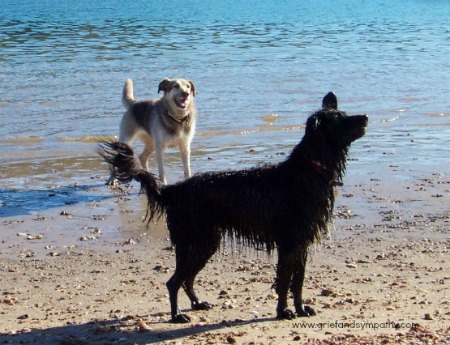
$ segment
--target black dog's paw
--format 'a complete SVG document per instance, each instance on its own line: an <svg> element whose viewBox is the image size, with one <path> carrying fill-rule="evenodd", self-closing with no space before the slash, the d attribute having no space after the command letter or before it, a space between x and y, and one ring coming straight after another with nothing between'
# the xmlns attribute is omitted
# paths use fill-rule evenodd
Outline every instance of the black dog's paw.
<svg viewBox="0 0 450 345"><path fill-rule="evenodd" d="M280 312L277 312L277 317L278 319L291 320L295 318L296 317L294 312L287 308Z"/></svg>
<svg viewBox="0 0 450 345"><path fill-rule="evenodd" d="M199 301L200 302L196 302L192 303L192 309L197 311L202 310L208 310L212 308L213 308L214 305L208 302L204 301L203 302Z"/></svg>
<svg viewBox="0 0 450 345"><path fill-rule="evenodd" d="M172 323L178 323L176 324L186 323L190 323L191 321L190 317L185 314L178 314L174 316L173 316L171 320Z"/></svg>
<svg viewBox="0 0 450 345"><path fill-rule="evenodd" d="M304 304L300 310L296 310L298 318L299 317L308 317L317 315L316 311L311 307Z"/></svg>

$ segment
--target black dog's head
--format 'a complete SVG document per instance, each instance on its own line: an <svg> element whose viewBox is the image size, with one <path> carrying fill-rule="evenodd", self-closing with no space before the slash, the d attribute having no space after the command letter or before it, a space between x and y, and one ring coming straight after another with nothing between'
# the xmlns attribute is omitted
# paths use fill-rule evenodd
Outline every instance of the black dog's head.
<svg viewBox="0 0 450 345"><path fill-rule="evenodd" d="M328 143L327 147L335 147L338 149L343 149L349 146L354 141L364 136L368 123L368 119L367 115L359 115L347 116L345 112L329 109L325 110L321 110L312 115L307 122L305 136L314 138L314 141L323 141Z"/></svg>
<svg viewBox="0 0 450 345"><path fill-rule="evenodd" d="M367 115L357 115L349 116L344 112L337 109L337 97L332 93L328 93L323 100L323 108L310 116L306 123L305 135L299 144L294 149L291 156L294 161L301 161L305 159L317 167L324 174L328 173L333 180L340 181L345 171L347 153L352 142L364 136L368 123L368 119Z"/></svg>
<svg viewBox="0 0 450 345"><path fill-rule="evenodd" d="M337 110L337 97L331 92L324 97L322 102L323 108L312 115L308 118L306 125L305 137L313 138L319 144L321 141L328 149L334 147L339 150L348 148L352 142L364 136L368 123L368 119L367 115L358 115L348 116L345 112Z"/></svg>

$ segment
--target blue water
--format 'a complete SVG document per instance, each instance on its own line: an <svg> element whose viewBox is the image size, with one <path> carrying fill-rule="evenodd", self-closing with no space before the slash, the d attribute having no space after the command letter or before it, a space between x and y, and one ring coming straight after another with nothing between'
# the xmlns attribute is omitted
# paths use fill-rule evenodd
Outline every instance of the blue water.
<svg viewBox="0 0 450 345"><path fill-rule="evenodd" d="M362 175L364 166L414 165L420 170L450 170L450 24L450 0L367 1L338 0L332 1L263 0L253 1L160 1L138 0L130 2L107 1L1 0L0 12L0 176L6 186L16 186L30 179L42 184L91 173L99 167L95 151L95 137L117 135L122 112L121 93L125 78L133 78L136 98L157 98L157 86L164 77L181 77L193 80L197 88L198 134L193 143L193 171L251 165L263 161L277 161L302 137L302 126L310 113L318 108L324 94L332 89L338 95L340 108L352 114L367 113L370 118L369 132L351 152L362 163L357 167ZM174 152L168 159L174 170L181 170L179 160Z"/></svg>

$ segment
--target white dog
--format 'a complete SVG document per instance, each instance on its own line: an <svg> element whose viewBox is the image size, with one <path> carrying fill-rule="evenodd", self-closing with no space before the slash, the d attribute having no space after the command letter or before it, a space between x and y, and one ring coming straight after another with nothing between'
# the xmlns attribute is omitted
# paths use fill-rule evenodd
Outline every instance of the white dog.
<svg viewBox="0 0 450 345"><path fill-rule="evenodd" d="M184 178L191 177L190 162L190 145L195 132L196 118L196 111L194 101L196 93L194 84L190 80L180 79L164 79L159 85L158 92L163 91L164 95L159 99L140 101L134 100L132 80L127 79L123 91L122 102L126 110L120 125L119 141L130 145L137 138L141 139L145 145L143 152L138 157L143 168L148 170L148 159L155 150L158 167L159 178L165 185L167 182L164 171L163 156L164 149L170 146L178 146L181 152L184 169ZM112 173L109 183L114 183L114 173Z"/></svg>

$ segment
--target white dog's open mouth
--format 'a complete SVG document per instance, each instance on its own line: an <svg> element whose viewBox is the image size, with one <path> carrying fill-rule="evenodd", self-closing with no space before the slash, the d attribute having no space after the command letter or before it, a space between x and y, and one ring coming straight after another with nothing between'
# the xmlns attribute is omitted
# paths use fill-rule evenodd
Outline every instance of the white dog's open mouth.
<svg viewBox="0 0 450 345"><path fill-rule="evenodd" d="M180 96L175 98L175 101L178 107L184 109L188 106L188 96Z"/></svg>

